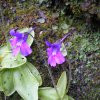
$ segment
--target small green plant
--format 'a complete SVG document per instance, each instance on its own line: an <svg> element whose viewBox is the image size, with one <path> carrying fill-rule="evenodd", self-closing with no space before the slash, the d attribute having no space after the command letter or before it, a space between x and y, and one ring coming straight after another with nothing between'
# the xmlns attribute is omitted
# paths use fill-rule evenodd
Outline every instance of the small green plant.
<svg viewBox="0 0 100 100"><path fill-rule="evenodd" d="M11 38L10 41L10 45L12 46L7 45L0 47L0 91L3 91L6 96L8 96L12 95L16 90L20 96L25 100L39 100L37 99L44 100L72 100L74 99L67 95L66 96L67 79L66 72L63 72L59 80L58 81L56 88L48 87L39 88L42 84L42 79L39 72L38 71L35 67L35 66L28 62L26 56L30 54L31 48L28 46L31 46L33 42L34 38L34 34L35 34L33 29L31 28L25 28L21 30L17 30L17 31L12 29L10 32L11 35L16 37ZM61 48L59 48L59 52L66 56L67 54L63 42ZM50 46L54 46L55 48L55 44L51 44ZM52 47L52 51L53 53L53 49L56 50ZM58 64L60 64L58 60L57 63ZM62 41L65 37L60 40ZM57 59L59 60L60 59L56 58ZM51 49L50 47L49 49ZM53 54L52 56L54 56ZM66 36L67 38L67 35Z"/></svg>
<svg viewBox="0 0 100 100"><path fill-rule="evenodd" d="M64 71L61 75L58 81L56 86L57 88L58 94L55 89L56 88L48 87L39 88L39 94L40 100L74 100L74 99L66 94L67 80L66 72Z"/></svg>
<svg viewBox="0 0 100 100"><path fill-rule="evenodd" d="M11 51L12 50L9 50L7 46L4 46L0 48L0 66L1 64L0 71L0 91L3 91L6 96L11 96L9 95L13 94L16 90L22 98L26 100L32 100L30 99L37 100L38 100L38 87L42 84L42 80L40 75L38 71L32 64L27 61L27 58L20 54L20 53L16 56L13 55ZM27 42L31 47L32 42L33 42L34 32L33 30L30 34L33 36L33 37L28 37ZM22 30L20 31L22 32L27 32L31 29L26 28Z"/></svg>

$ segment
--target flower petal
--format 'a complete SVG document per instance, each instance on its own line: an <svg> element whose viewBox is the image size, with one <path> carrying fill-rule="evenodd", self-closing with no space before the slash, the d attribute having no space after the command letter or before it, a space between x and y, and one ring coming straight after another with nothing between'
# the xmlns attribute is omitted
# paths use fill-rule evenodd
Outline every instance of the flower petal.
<svg viewBox="0 0 100 100"><path fill-rule="evenodd" d="M66 61L65 60L65 59L61 52L59 52L54 56L56 57L54 57L57 64L61 64Z"/></svg>
<svg viewBox="0 0 100 100"><path fill-rule="evenodd" d="M11 38L10 41L11 47L14 48L15 48L16 45L18 41L19 40L15 37L16 38Z"/></svg>
<svg viewBox="0 0 100 100"><path fill-rule="evenodd" d="M16 29L11 29L10 31L10 35L15 36L19 38L22 38L24 34L17 31L14 30Z"/></svg>
<svg viewBox="0 0 100 100"><path fill-rule="evenodd" d="M15 33L15 29L11 29L10 31L10 35L15 36L16 32Z"/></svg>
<svg viewBox="0 0 100 100"><path fill-rule="evenodd" d="M12 50L14 56L15 56L19 53L20 49L20 47L16 47L16 48Z"/></svg>
<svg viewBox="0 0 100 100"><path fill-rule="evenodd" d="M15 32L17 33L13 36L16 36L18 38L23 38L24 37L24 33Z"/></svg>
<svg viewBox="0 0 100 100"><path fill-rule="evenodd" d="M28 37L29 34L24 34L23 39L25 42L27 41Z"/></svg>
<svg viewBox="0 0 100 100"><path fill-rule="evenodd" d="M52 55L52 48L47 48L47 55L50 56Z"/></svg>
<svg viewBox="0 0 100 100"><path fill-rule="evenodd" d="M50 56L48 59L48 64L49 64L54 67L56 66L56 62L53 56Z"/></svg>
<svg viewBox="0 0 100 100"><path fill-rule="evenodd" d="M55 64L61 64L66 61L65 60L65 59L61 51L60 52L61 44L62 43L57 42L53 44L52 44L47 41L46 40L46 45L50 46L48 47L50 48L47 48L48 61L48 65L49 64L54 67L57 65Z"/></svg>
<svg viewBox="0 0 100 100"><path fill-rule="evenodd" d="M27 56L32 53L32 50L31 49L26 42L23 42L20 48L20 51L23 56Z"/></svg>

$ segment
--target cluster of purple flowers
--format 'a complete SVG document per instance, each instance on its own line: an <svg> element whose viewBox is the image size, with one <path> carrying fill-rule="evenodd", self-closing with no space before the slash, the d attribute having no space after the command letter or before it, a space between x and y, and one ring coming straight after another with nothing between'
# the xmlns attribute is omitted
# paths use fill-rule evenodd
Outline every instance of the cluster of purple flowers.
<svg viewBox="0 0 100 100"><path fill-rule="evenodd" d="M14 36L14 37L10 39L10 43L12 48L13 55L15 56L20 52L23 56L27 56L32 53L32 49L30 47L27 43L28 36L30 33L25 32L27 33L22 33L16 30L17 29L13 29L10 31L10 35L13 36ZM48 64L49 64L53 67L54 67L58 64L61 64L65 62L65 54L64 56L61 50L62 43L65 38L71 34L72 33L69 33L63 37L59 42L56 42L52 44L50 42L46 41L46 45L48 46L47 51L48 60Z"/></svg>

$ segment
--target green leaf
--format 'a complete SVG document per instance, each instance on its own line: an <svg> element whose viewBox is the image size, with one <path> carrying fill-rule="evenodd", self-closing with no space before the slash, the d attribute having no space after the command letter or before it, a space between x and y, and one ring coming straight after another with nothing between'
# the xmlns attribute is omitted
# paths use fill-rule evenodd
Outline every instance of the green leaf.
<svg viewBox="0 0 100 100"><path fill-rule="evenodd" d="M43 88L39 88L39 96L40 100L59 100L59 98L57 94L55 89L50 87L45 87Z"/></svg>
<svg viewBox="0 0 100 100"><path fill-rule="evenodd" d="M42 79L39 72L38 71L31 63L27 62L26 64L30 71L37 80L39 83L39 85L42 85Z"/></svg>
<svg viewBox="0 0 100 100"><path fill-rule="evenodd" d="M9 69L5 70L1 72L0 71L1 75L0 78L2 79L0 80L2 85L2 91L6 94L4 95L9 96L15 92L13 81L13 74L12 70L7 70Z"/></svg>
<svg viewBox="0 0 100 100"><path fill-rule="evenodd" d="M61 98L63 98L66 92L67 81L66 72L64 71L61 75L58 81L57 85L57 89L59 94Z"/></svg>
<svg viewBox="0 0 100 100"><path fill-rule="evenodd" d="M70 96L68 96L68 100L75 100Z"/></svg>
<svg viewBox="0 0 100 100"><path fill-rule="evenodd" d="M8 48L7 46L3 46L1 47L0 48L0 56L4 55L6 52L7 54Z"/></svg>
<svg viewBox="0 0 100 100"><path fill-rule="evenodd" d="M14 74L14 83L16 91L18 92L21 97L25 100L38 100L38 88L39 84L37 80L32 74L29 70L27 66L27 64L24 65L15 69Z"/></svg>
<svg viewBox="0 0 100 100"><path fill-rule="evenodd" d="M30 33L27 40L28 45L31 46L33 42L34 39L33 39L35 35L34 29L33 31L32 28L24 28L17 31L24 33L26 32L30 32Z"/></svg>
<svg viewBox="0 0 100 100"><path fill-rule="evenodd" d="M69 100L68 96L69 97L70 96L66 95L65 95L63 99L64 100Z"/></svg>
<svg viewBox="0 0 100 100"><path fill-rule="evenodd" d="M1 62L4 57L5 56L9 53L8 48L7 46L4 46L0 47L0 64Z"/></svg>
<svg viewBox="0 0 100 100"><path fill-rule="evenodd" d="M33 31L29 34L32 34L28 36L27 42L29 45L30 47L32 45L34 38L35 32Z"/></svg>
<svg viewBox="0 0 100 100"><path fill-rule="evenodd" d="M66 92L66 87L67 83L66 72L64 71L61 75L59 79L57 84L57 88L59 95L59 96L58 95L55 89L50 87L39 88L39 96L41 100L59 100L59 97L60 96L61 99L63 99ZM65 98L65 100L66 100L66 99Z"/></svg>
<svg viewBox="0 0 100 100"><path fill-rule="evenodd" d="M26 64L26 58L24 56L20 55L20 54L15 57L11 54L13 53L10 53L6 55L2 60L1 65L3 67L0 67L0 70L7 68L13 68L18 67L24 64L25 62Z"/></svg>
<svg viewBox="0 0 100 100"><path fill-rule="evenodd" d="M65 46L64 43L62 43L60 51L62 52L63 56L66 56L67 55L67 51Z"/></svg>

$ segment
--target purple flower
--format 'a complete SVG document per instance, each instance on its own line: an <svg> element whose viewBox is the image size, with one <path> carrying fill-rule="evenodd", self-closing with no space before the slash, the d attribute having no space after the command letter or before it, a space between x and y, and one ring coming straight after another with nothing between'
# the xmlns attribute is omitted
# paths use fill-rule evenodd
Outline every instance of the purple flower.
<svg viewBox="0 0 100 100"><path fill-rule="evenodd" d="M54 67L57 65L55 64L61 64L65 62L65 59L61 51L60 52L61 44L62 43L57 43L51 44L50 42L46 41L46 45L50 48L47 48L48 61L48 65L49 64Z"/></svg>
<svg viewBox="0 0 100 100"><path fill-rule="evenodd" d="M10 41L11 46L14 57L15 56L20 52L23 56L27 56L32 53L32 51L30 47L27 43L28 42L26 42L28 38L28 34L19 32L14 29L13 29L11 30L10 31L10 35L14 36L14 38L11 38Z"/></svg>
<svg viewBox="0 0 100 100"><path fill-rule="evenodd" d="M65 62L65 57L63 57L67 55L67 52L64 44L63 43L64 40L73 33L74 33L76 29L74 28L72 28L63 38L56 42L52 44L50 42L46 41L46 45L50 48L47 48L48 61L48 65L49 64L54 67L57 65L55 64L61 64Z"/></svg>

